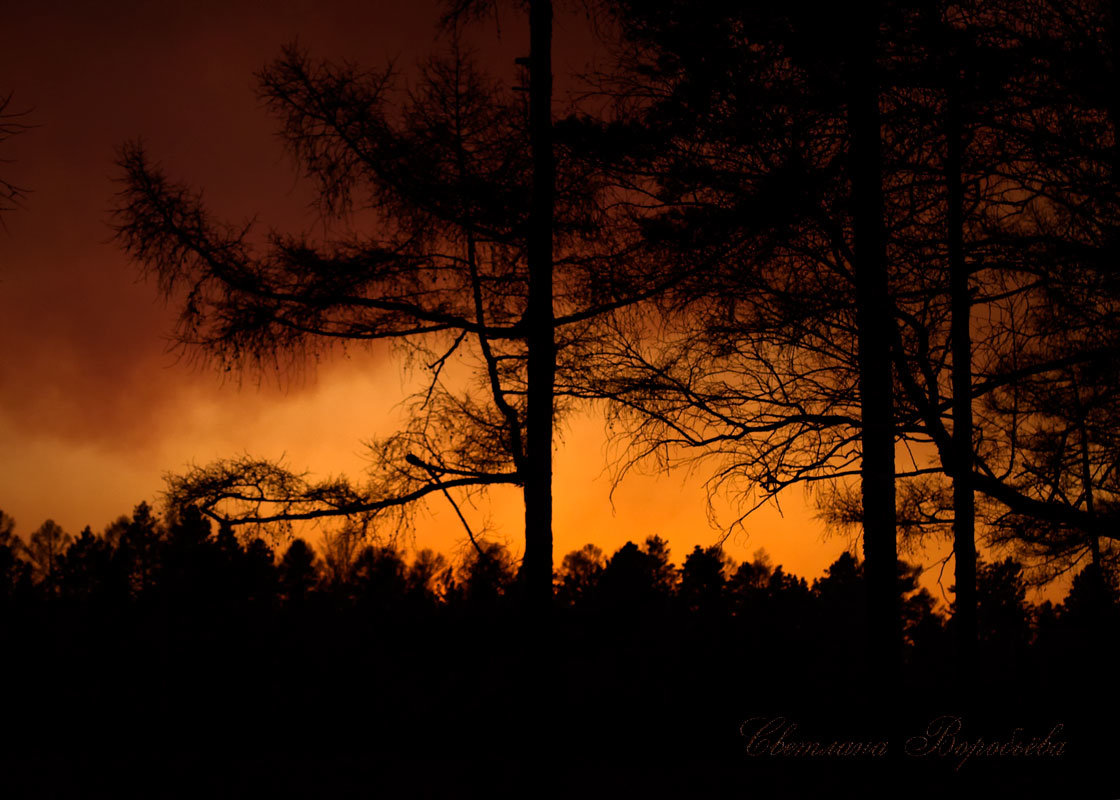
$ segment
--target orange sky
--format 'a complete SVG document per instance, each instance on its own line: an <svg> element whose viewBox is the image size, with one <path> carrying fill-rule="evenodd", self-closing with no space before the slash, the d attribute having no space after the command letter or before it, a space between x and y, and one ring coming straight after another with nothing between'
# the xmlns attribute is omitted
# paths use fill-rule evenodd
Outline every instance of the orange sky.
<svg viewBox="0 0 1120 800"><path fill-rule="evenodd" d="M309 227L307 186L299 182L253 92L253 74L294 38L318 56L351 59L374 67L399 56L401 67L426 55L434 44L436 8L433 0L340 2L302 0L153 2L38 0L6 9L0 36L0 91L14 91L14 106L34 108L29 120L41 126L6 144L0 157L15 160L2 166L11 181L34 189L24 210L8 215L0 243L0 504L25 535L50 516L73 533L87 523L98 529L143 499L156 499L164 472L238 453L284 458L291 467L357 476L362 468L360 440L392 430L405 389L400 365L381 352L328 361L288 386L232 381L176 361L165 349L173 315L112 242L107 224L116 146L139 135L170 175L205 188L207 202L218 215L238 221L255 214L275 228ZM625 542L656 533L669 539L677 564L694 544L709 545L721 536L708 522L701 478L638 476L627 480L609 504L601 425L591 414L568 421L556 465L556 558L592 540L609 553ZM828 539L797 492L784 501L785 518L765 509L727 542L728 553L739 561L765 546L774 561L811 580L849 544L844 536ZM436 499L417 532L417 543L453 553L463 536L451 509ZM475 528L488 516L516 551L522 514L515 493L508 492L470 514ZM558 23L556 73L584 68L590 51L578 19ZM508 12L501 20L501 43L489 56L508 79L525 38L521 16ZM493 42L494 23L478 31L482 41Z"/></svg>

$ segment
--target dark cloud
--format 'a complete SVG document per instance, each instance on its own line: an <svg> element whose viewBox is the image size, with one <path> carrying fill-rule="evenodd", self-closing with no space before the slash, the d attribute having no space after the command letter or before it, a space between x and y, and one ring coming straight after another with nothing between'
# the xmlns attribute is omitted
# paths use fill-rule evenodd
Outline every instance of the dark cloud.
<svg viewBox="0 0 1120 800"><path fill-rule="evenodd" d="M115 2L92 4L79 1L24 4L5 13L0 75L19 107L30 107L36 128L5 147L6 175L34 190L24 210L10 216L0 240L0 338L4 353L0 379L0 415L26 436L44 435L130 447L159 436L161 428L199 395L218 391L219 382L212 374L177 363L166 347L174 316L110 241L107 211L112 202L113 153L122 142L140 136L168 172L205 188L207 200L217 213L239 221L255 214L277 227L306 226L307 191L297 181L253 92L253 73L295 38L319 53L377 62L399 52L422 53L432 45L435 3L189 2ZM296 382L290 392L314 383Z"/></svg>

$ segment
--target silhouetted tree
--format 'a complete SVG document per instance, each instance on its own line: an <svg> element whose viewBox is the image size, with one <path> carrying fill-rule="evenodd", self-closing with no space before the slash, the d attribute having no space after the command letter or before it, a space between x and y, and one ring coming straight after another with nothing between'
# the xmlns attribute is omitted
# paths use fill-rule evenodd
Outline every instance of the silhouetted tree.
<svg viewBox="0 0 1120 800"><path fill-rule="evenodd" d="M593 598L606 563L602 550L594 544L587 544L580 549L569 553L562 559L556 591L558 603L562 606L583 606L589 603Z"/></svg>
<svg viewBox="0 0 1120 800"><path fill-rule="evenodd" d="M23 543L15 532L15 520L0 509L0 602L6 603L22 589L26 590L30 582L30 566L20 557L23 550Z"/></svg>
<svg viewBox="0 0 1120 800"><path fill-rule="evenodd" d="M894 421L894 383L890 345L893 323L887 267L882 172L880 98L882 79L879 70L881 3L861 4L849 42L847 114L852 204L852 238L858 350L861 446L860 472L863 507L863 539L869 615L868 640L872 653L871 667L889 698L893 690L901 641L900 636L895 506Z"/></svg>
<svg viewBox="0 0 1120 800"><path fill-rule="evenodd" d="M655 592L665 595L672 593L676 588L679 577L675 565L671 562L668 541L657 535L652 535L647 537L644 543L649 566L652 586Z"/></svg>
<svg viewBox="0 0 1120 800"><path fill-rule="evenodd" d="M658 536L651 536L646 539L644 549L629 541L608 559L598 583L598 598L603 607L612 612L634 617L654 615L666 608L676 584L676 571L670 561L666 542Z"/></svg>
<svg viewBox="0 0 1120 800"><path fill-rule="evenodd" d="M793 483L859 475L871 645L884 686L897 672L901 643L897 586L894 447L908 430L895 424L893 297L906 280L887 271L888 227L913 210L887 206L884 196L883 99L888 48L881 31L895 32L881 3L865 4L855 11L813 2L763 6L696 6L667 0L659 3L615 3L625 35L626 77L613 83L637 115L630 127L648 129L638 140L655 142L628 161L640 189L653 199L670 258L693 262L714 242L730 242L727 259L674 295L668 310L669 330L683 324L679 339L643 346L639 329L602 358L603 381L615 389L632 459L666 458L693 448L722 461L712 485L742 490L748 513Z"/></svg>
<svg viewBox="0 0 1120 800"><path fill-rule="evenodd" d="M903 387L921 416L944 471L952 480L957 592L957 646L968 682L969 652L975 647L975 565L973 489L985 494L986 523L1000 528L1017 519L1028 529L1052 529L1056 521L1068 526L1072 518L1059 499L1038 493L1021 477L1023 461L1029 461L1031 430L1038 422L1041 407L1031 403L1029 385L1037 380L1050 385L1072 364L1091 362L1104 355L1100 341L1089 343L1074 332L1081 323L1068 316L1054 328L1053 295L1077 283L1067 255L1059 255L1047 241L1068 240L1069 228L1056 238L1054 222L1068 216L1066 201L1057 199L1068 187L1068 155L1054 149L1082 147L1084 135L1099 140L1099 129L1086 105L1075 100L1074 125L1054 124L1051 110L1059 107L1064 118L1076 93L1055 88L1069 75L1068 64L1083 35L1073 32L1102 7L1057 8L1066 4L951 3L925 19L923 83L939 91L944 133L945 214L950 329L948 346L942 349L937 332L906 320L916 343L901 374ZM951 352L952 433L942 418L948 408L937 382L945 366L937 351ZM975 306L986 319L975 343L969 341L968 321ZM930 508L939 504L938 494L921 487ZM977 425L972 420L975 398L982 399Z"/></svg>
<svg viewBox="0 0 1120 800"><path fill-rule="evenodd" d="M360 551L355 560L351 576L351 584L358 603L378 614L394 613L406 594L406 566L399 552L391 547L366 546Z"/></svg>
<svg viewBox="0 0 1120 800"><path fill-rule="evenodd" d="M814 581L811 588L818 605L818 620L813 621L819 625L818 646L835 660L838 671L854 680L858 680L867 662L867 588L863 576L863 565L855 555L845 551L825 571L825 575Z"/></svg>
<svg viewBox="0 0 1120 800"><path fill-rule="evenodd" d="M901 612L906 662L921 676L919 680L937 681L936 675L944 675L944 669L948 662L949 643L946 636L946 622L938 610L936 600L925 587L920 586L918 582L921 572L919 567L900 562L899 577L902 600ZM959 682L953 689L955 696L959 697ZM969 677L974 677L975 673L970 671Z"/></svg>
<svg viewBox="0 0 1120 800"><path fill-rule="evenodd" d="M593 340L593 321L649 296L661 284L656 263L630 264L627 217L617 215L593 164L554 144L551 135L551 3L530 2L529 102L486 78L454 37L448 55L423 63L417 88L398 94L391 70L371 74L328 63L316 64L291 47L259 76L264 101L281 119L285 140L308 176L318 183L322 212L334 222L355 206L375 209L382 224L336 243L274 233L265 252L253 247L249 232L215 222L194 192L167 179L136 144L121 150L123 176L116 217L118 239L129 253L154 273L168 295L187 289L177 337L231 368L260 367L334 345L388 339L402 343L432 371L405 430L373 445L373 476L365 487L334 479L315 484L279 465L246 458L219 462L170 481L175 501L240 525L346 515L364 522L391 511L407 516L409 505L430 495L508 484L522 487L526 502L525 576L537 609L551 593L551 460L556 359L577 361L573 351ZM462 392L441 383L443 368L455 359L468 363L481 381Z"/></svg>
<svg viewBox="0 0 1120 800"><path fill-rule="evenodd" d="M862 623L865 600L865 591L862 573L862 565L852 553L845 551L825 571L825 575L813 582L812 590L822 605L822 609L826 616L826 627L832 629L841 628L846 630L844 637L855 644L865 637Z"/></svg>
<svg viewBox="0 0 1120 800"><path fill-rule="evenodd" d="M131 518L121 517L106 530L105 538L114 546L114 558L127 584L129 593L134 597L142 595L155 585L159 568L160 549L164 533L159 521L148 504L142 501L134 510Z"/></svg>
<svg viewBox="0 0 1120 800"><path fill-rule="evenodd" d="M1089 621L1100 615L1102 610L1113 617L1111 621L1114 625L1117 608L1120 603L1120 587L1115 573L1094 574L1100 567L1090 563L1074 577L1068 594L1063 603L1063 613L1070 618L1082 618ZM1086 625L1087 629L1097 627L1096 625Z"/></svg>
<svg viewBox="0 0 1120 800"><path fill-rule="evenodd" d="M240 566L242 573L241 582L244 587L249 602L266 607L276 598L278 583L274 552L271 546L260 537L255 537L245 547Z"/></svg>
<svg viewBox="0 0 1120 800"><path fill-rule="evenodd" d="M527 240L528 281L525 319L527 323L526 346L527 351L526 454L528 458L524 476L526 550L522 567L533 604L547 607L551 599L553 567L552 552L552 460L556 358L554 294L554 240L556 193L556 170L553 151L552 72L552 48L553 8L551 0L529 0L530 49L529 56L529 135L532 163L532 183Z"/></svg>
<svg viewBox="0 0 1120 800"><path fill-rule="evenodd" d="M1026 651L1031 638L1031 623L1033 610L1026 601L1026 588L1022 566L1011 557L1001 561L988 563L980 562L977 572L977 613L979 636L979 655L988 675L997 680L1017 677L1017 670L1026 665Z"/></svg>
<svg viewBox="0 0 1120 800"><path fill-rule="evenodd" d="M123 595L114 596L114 580L117 576L114 569L112 547L101 537L94 535L90 527L86 526L77 538L73 540L59 560L58 571L59 586L64 597L79 603L103 603L111 599L120 599Z"/></svg>
<svg viewBox="0 0 1120 800"><path fill-rule="evenodd" d="M481 547L481 551L472 549L460 563L456 572L456 590L462 601L483 613L493 613L503 597L507 596L514 584L516 573L516 565L507 548L496 542L488 542Z"/></svg>
<svg viewBox="0 0 1120 800"><path fill-rule="evenodd" d="M51 595L58 591L58 574L61 559L72 540L71 536L52 520L47 520L31 535L25 549L32 571L33 580L44 585Z"/></svg>
<svg viewBox="0 0 1120 800"><path fill-rule="evenodd" d="M718 618L726 609L724 591L728 571L733 565L717 545L703 549L696 544L681 566L677 593L681 606L689 612Z"/></svg>
<svg viewBox="0 0 1120 800"><path fill-rule="evenodd" d="M425 548L416 553L408 569L406 580L409 593L415 598L421 599L424 605L431 605L445 601L453 582L453 570L444 556L430 549Z"/></svg>
<svg viewBox="0 0 1120 800"><path fill-rule="evenodd" d="M750 592L762 590L766 585L773 570L768 553L763 549L759 549L754 553L751 561L746 561L739 565L730 579L729 584L732 590L743 594L742 601L748 601Z"/></svg>
<svg viewBox="0 0 1120 800"><path fill-rule="evenodd" d="M324 579L329 589L336 590L349 584L352 576L356 556L360 550L364 534L360 528L348 523L333 531L324 531L322 538L324 569Z"/></svg>
<svg viewBox="0 0 1120 800"><path fill-rule="evenodd" d="M1058 621L1037 619L1036 627L1045 649L1049 649L1051 655L1062 654L1064 672L1071 676L1081 673L1090 675L1112 663L1120 650L1120 591L1115 573L1111 571L1099 573L1100 566L1090 562L1074 577L1067 595L1060 607ZM1044 629L1049 622L1051 631ZM1049 639L1044 638L1047 633L1051 634Z"/></svg>
<svg viewBox="0 0 1120 800"><path fill-rule="evenodd" d="M281 595L290 606L298 607L304 603L309 593L313 591L318 581L319 575L316 554L303 538L296 538L289 545L278 565L278 578Z"/></svg>
<svg viewBox="0 0 1120 800"><path fill-rule="evenodd" d="M1116 95L1098 82L1109 71L1107 3L1061 4L873 4L854 15L806 3L760 8L695 7L668 1L613 4L625 33L623 78L605 81L623 106L621 128L637 141L623 168L645 194L655 199L673 242L670 258L695 260L708 240L733 241L728 262L672 296L675 304L652 325L660 341L648 345L640 325L602 358L602 380L615 385L630 458L690 459L690 448L722 461L711 483L747 497L748 512L792 483L851 477L857 466L875 495L869 520L863 496L849 519L863 528L866 547L884 547L881 558L868 557L879 652L902 641L895 571L874 565L897 561L888 520L904 509L908 528L954 528L959 599L955 629L965 681L974 627L975 492L983 495L984 521L1036 546L1035 555L1076 554L1108 534L1109 525L1084 508L1085 489L1069 494L1027 472L1048 468L1031 454L1030 428L1077 403L1027 402L1027 380L1052 385L1072 364L1105 364L1114 357L1112 296L1100 271L1086 268L1111 246L1112 192L1102 165L1112 163L1105 107ZM894 472L904 488L898 502L887 502L888 468L899 440L937 453L934 462ZM1098 493L1108 492L1109 439L1097 433L1092 453ZM1069 466L1086 461L1071 434L1064 439ZM1081 468L1067 470L1063 481L1085 485ZM988 322L971 332L977 308ZM607 128L605 149L621 140ZM973 420L977 399L987 410ZM1073 410L1065 422L1087 419Z"/></svg>

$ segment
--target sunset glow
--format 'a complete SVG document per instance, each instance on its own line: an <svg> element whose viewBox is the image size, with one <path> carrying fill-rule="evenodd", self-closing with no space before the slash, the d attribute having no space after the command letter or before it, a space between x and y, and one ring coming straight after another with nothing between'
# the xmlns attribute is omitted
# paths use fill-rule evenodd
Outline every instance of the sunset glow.
<svg viewBox="0 0 1120 800"><path fill-rule="evenodd" d="M292 469L360 477L365 467L362 440L393 431L408 384L404 366L383 350L329 358L291 375L225 375L167 348L174 315L156 297L155 288L109 239L106 211L112 201L111 162L120 143L140 135L169 171L203 188L214 211L235 221L257 213L265 226L313 228L310 187L298 179L274 135L275 124L253 99L253 74L288 41L373 65L394 57L405 71L432 48L436 4L334 3L328 12L309 2L213 4L209 7L145 8L131 15L49 2L14 10L5 21L4 73L19 77L18 101L34 110L35 133L10 143L13 180L35 187L24 212L8 216L0 244L0 331L6 359L0 374L0 439L8 456L0 467L0 505L26 533L50 517L74 534L87 524L98 530L141 500L158 501L165 473L239 453L283 458ZM592 541L607 552L655 533L668 539L676 556L721 540L736 516L729 498L716 498L715 526L709 519L703 472L688 476L633 475L616 491L612 508L604 426L590 410L564 423L556 470L555 558ZM761 509L726 539L727 554L742 561L761 548L794 573L813 578L850 544L844 536L827 539L798 490L790 490L780 509ZM454 553L465 538L453 513L436 497L417 528L415 544ZM489 520L496 536L518 551L522 513L515 493L497 491L491 509L474 512L476 524ZM575 19L558 25L557 63L578 70L594 57L590 41ZM496 74L509 79L523 31L507 13L500 50L492 56ZM38 45L57 36L75 44L63 55Z"/></svg>

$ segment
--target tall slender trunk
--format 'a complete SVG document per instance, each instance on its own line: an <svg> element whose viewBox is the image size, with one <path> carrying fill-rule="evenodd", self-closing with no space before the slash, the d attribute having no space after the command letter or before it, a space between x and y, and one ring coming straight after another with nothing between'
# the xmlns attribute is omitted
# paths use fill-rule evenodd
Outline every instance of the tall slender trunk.
<svg viewBox="0 0 1120 800"><path fill-rule="evenodd" d="M1095 504L1088 428L1085 417L1087 412L1081 400L1080 386L1074 376L1073 385L1074 412L1078 435L1080 468L1083 496L1085 508L1090 517L1095 516ZM1098 581L1103 575L1099 537L1092 531L1089 536L1091 563Z"/></svg>
<svg viewBox="0 0 1120 800"><path fill-rule="evenodd" d="M958 653L958 676L962 686L971 686L977 645L977 619L975 519L974 491L971 480L973 431L971 357L969 276L963 248L962 124L961 111L961 88L955 63L948 79L945 130L947 150L945 169L947 189L947 213L951 325L950 333L952 356L952 463L954 515L953 534L955 565L955 597L954 622Z"/></svg>
<svg viewBox="0 0 1120 800"><path fill-rule="evenodd" d="M1110 173L1113 193L1120 194L1120 86L1118 82L1120 78L1120 0L1110 0L1109 45L1111 60L1111 88L1109 96L1109 114L1113 137L1111 168ZM1087 507L1090 514L1094 513L1092 502L1091 473L1088 467L1087 432L1084 428L1085 421L1081 414L1083 453L1083 473L1086 481ZM1094 534L1091 539L1091 552L1098 576L1103 578L1103 568L1099 538ZM1078 399L1080 404L1080 392L1078 388Z"/></svg>
<svg viewBox="0 0 1120 800"><path fill-rule="evenodd" d="M551 112L552 80L551 66L552 4L549 0L530 0L529 119L533 169L528 238L528 265L529 269L527 321L528 381L526 439L527 454L524 478L525 528L525 550L522 574L528 605L546 614L552 597L552 438L553 431L555 363L553 291L553 255L554 173Z"/></svg>
<svg viewBox="0 0 1120 800"><path fill-rule="evenodd" d="M848 121L850 140L856 303L861 414L863 530L868 619L869 677L881 700L888 700L898 683L901 654L901 633L897 567L893 406L891 352L892 322L886 262L881 175L882 163L878 81L876 61L879 19L878 3L869 3L852 12L859 16L852 41L848 81Z"/></svg>
<svg viewBox="0 0 1120 800"><path fill-rule="evenodd" d="M1095 502L1088 426L1086 420L1086 410L1082 401L1080 384L1076 376L1076 372L1071 370L1070 376L1073 389L1072 395L1073 405L1072 410L1076 424L1083 498L1086 511L1092 518L1095 514ZM1088 541L1092 560L1086 572L1091 581L1090 592L1090 612L1093 618L1094 628L1103 624L1112 603L1104 570L1099 538L1095 532L1090 532Z"/></svg>
<svg viewBox="0 0 1120 800"><path fill-rule="evenodd" d="M1120 191L1120 86L1118 82L1120 78L1120 0L1111 0L1109 7L1109 38L1108 45L1110 52L1112 78L1110 82L1111 88L1108 99L1108 111L1114 139L1111 156L1111 177L1114 191Z"/></svg>

